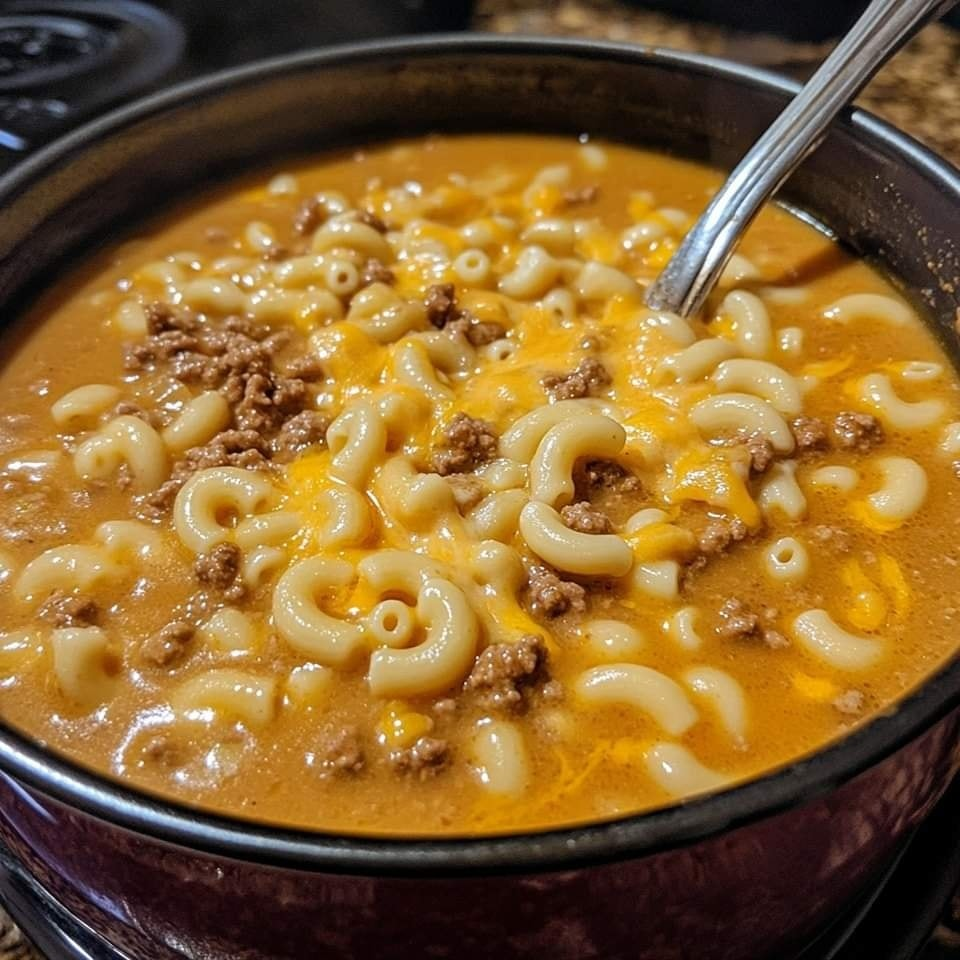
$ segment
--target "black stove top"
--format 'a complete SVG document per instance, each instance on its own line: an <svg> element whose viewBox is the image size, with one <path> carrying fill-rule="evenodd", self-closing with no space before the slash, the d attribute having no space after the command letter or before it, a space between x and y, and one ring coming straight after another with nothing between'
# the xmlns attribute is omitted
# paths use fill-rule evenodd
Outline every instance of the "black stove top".
<svg viewBox="0 0 960 960"><path fill-rule="evenodd" d="M154 5L126 0L0 0L0 171L66 130L106 109L162 85L254 59L308 47L381 36L467 27L473 0L297 0L232 0L228 5L197 0L167 0ZM801 955L807 960L960 960L960 897L954 899L960 879L960 785L959 781L876 887L832 923ZM108 947L71 917L0 851L0 898L50 960L111 960Z"/></svg>
<svg viewBox="0 0 960 960"><path fill-rule="evenodd" d="M245 62L301 49L382 36L460 29L467 26L473 0L234 0L230 4L188 0L168 0L151 4L127 0L0 0L0 171L60 133L102 111L162 85Z"/></svg>

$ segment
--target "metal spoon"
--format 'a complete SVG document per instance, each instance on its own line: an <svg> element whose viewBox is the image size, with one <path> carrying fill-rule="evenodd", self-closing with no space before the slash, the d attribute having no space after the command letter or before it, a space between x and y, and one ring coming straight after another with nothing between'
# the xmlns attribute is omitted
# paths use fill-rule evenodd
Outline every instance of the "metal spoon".
<svg viewBox="0 0 960 960"><path fill-rule="evenodd" d="M873 0L864 13L790 104L747 153L717 193L646 294L646 304L653 309L669 311L686 318L696 313L718 280L741 237L762 206L819 143L836 114L855 97L882 65L925 25L946 13L958 0Z"/></svg>

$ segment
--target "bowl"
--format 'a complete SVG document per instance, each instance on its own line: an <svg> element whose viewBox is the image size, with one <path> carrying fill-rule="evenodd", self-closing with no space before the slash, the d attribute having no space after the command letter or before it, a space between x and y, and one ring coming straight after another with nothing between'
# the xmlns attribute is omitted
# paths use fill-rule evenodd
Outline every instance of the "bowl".
<svg viewBox="0 0 960 960"><path fill-rule="evenodd" d="M8 849L1 859L21 886L40 889L46 908L96 946L67 956L254 958L528 957L734 960L790 957L881 874L945 791L960 760L960 658L954 658L907 699L821 751L726 792L608 823L532 834L419 841L323 834L257 825L156 799L88 771L0 725L0 837ZM585 131L729 168L797 91L792 83L755 70L695 55L598 43L448 36L344 47L275 59L186 84L135 103L66 136L0 180L0 301L10 318L69 262L169 200L270 158L440 130ZM958 357L960 175L947 164L877 119L856 111L845 115L788 184L782 197L888 272L908 295L925 304L936 333L954 358Z"/></svg>

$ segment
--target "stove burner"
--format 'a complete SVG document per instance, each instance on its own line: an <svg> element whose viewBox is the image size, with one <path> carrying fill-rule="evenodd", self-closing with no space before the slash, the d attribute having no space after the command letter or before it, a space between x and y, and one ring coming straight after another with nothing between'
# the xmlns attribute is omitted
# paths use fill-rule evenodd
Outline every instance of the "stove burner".
<svg viewBox="0 0 960 960"><path fill-rule="evenodd" d="M178 22L163 11L133 0L5 0L0 18L0 168L43 143L66 128L112 104L127 100L160 81L178 63L184 47L184 33Z"/></svg>
<svg viewBox="0 0 960 960"><path fill-rule="evenodd" d="M0 16L0 90L21 89L46 83L53 83L102 63L116 45L116 37L97 25L66 18L27 14L20 16Z"/></svg>

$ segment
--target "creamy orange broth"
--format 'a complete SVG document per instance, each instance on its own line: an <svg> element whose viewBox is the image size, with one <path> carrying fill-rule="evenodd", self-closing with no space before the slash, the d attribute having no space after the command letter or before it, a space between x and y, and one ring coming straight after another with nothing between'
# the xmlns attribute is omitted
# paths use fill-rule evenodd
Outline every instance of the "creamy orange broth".
<svg viewBox="0 0 960 960"><path fill-rule="evenodd" d="M95 257L68 281L58 282L7 339L1 380L3 462L0 705L5 720L86 765L165 796L259 820L333 830L414 834L497 832L608 818L755 776L817 749L896 700L955 652L959 438L949 426L960 419L955 373L910 307L882 276L782 209L764 210L702 317L688 326L654 323L640 297L721 178L715 171L626 147L538 137L438 137L282 167L206 197ZM321 358L322 378L308 382L302 405L334 419L366 401L385 434L366 477L331 477L333 454L321 441L256 476L272 491L269 507L296 522L263 551L262 579L244 591L198 582L197 551L175 530L170 509L144 506L159 477L136 458L152 449L164 480L180 455L165 451L164 430L202 386L173 380L168 363L125 371L122 344L144 341L142 304L180 304L201 326L222 326L224 316L251 313L255 324L294 331L275 364L306 354ZM629 558L626 575L557 575L585 587L586 609L547 616L523 582L531 565L543 566L512 519L498 533L495 584L487 586L475 548L486 530L473 507L456 507L435 473L414 507L396 501L425 475L455 413L481 419L501 438L526 413L551 401L541 378L568 373L587 355L600 361L610 380L592 385L581 415L608 416L626 429L626 446L612 456L641 486L613 497L589 491L611 526ZM695 405L723 391L710 364L687 383L673 383L669 361L695 338L727 340L727 359L749 355L774 365L829 434L827 450L775 452L775 466L751 474L744 438L691 420ZM426 695L371 692L368 669L384 649L361 623L382 599L400 598L415 626L408 648L437 640L414 590L375 587L361 563L388 546L435 558L434 585L465 603L448 640L452 666ZM308 591L306 603L354 629L352 655L331 657L326 626L304 640L276 622L277 580L312 556L345 561L348 574L339 589ZM504 329L496 344L467 348L462 334L444 333L461 358L435 377L429 357L409 376L401 353L423 360L430 286L453 282L458 310ZM467 680L484 646L516 642L525 635L543 638L547 660L498 705ZM353 292L324 293L328 263L346 289L369 264L371 241L395 280L378 294L396 331L372 335ZM842 447L830 425L844 411L877 416L883 440L865 451ZM781 537L794 537L809 556L808 570L789 584L771 578L764 553ZM330 492L348 487L366 504L360 531L330 542ZM524 503L537 493L522 464L477 465L484 497L498 484ZM378 215L390 231L331 243L316 239L327 213L343 224L359 209ZM51 404L87 383L115 386L80 419L57 426ZM530 292L511 272L524 249L542 244L549 250L549 283ZM770 343L758 347L730 305L753 293L769 314ZM845 635L819 655L795 618L822 608ZM745 538L698 562L706 522L745 520ZM760 492L791 463L802 499L792 519ZM125 415L151 419L150 444L110 440L117 402L136 404ZM917 467L890 496L868 499L881 487L884 458L909 458ZM185 640L164 664L150 638L172 621L183 622ZM489 258L488 276L468 284L450 263L470 249ZM882 374L909 408L872 403L862 378ZM292 224L306 197L337 192L303 235ZM215 539L233 541L243 511L217 501ZM595 620L620 621L618 650L589 640ZM757 629L737 634L720 611L733 597ZM848 317L830 307L858 293L882 296ZM58 621L48 595L95 604ZM815 482L824 466L849 468L844 491ZM226 642L205 626L225 606L235 610ZM581 271L588 260L614 268L594 291ZM337 766L346 741L330 743L344 726L354 728L356 752ZM431 740L438 756L420 768L407 749ZM135 519L119 546L99 525ZM679 610L687 609L697 637L670 629ZM651 507L665 515L641 530L629 517ZM905 506L899 499L920 476L928 487ZM525 241L524 231L545 218L555 226ZM325 261L290 263L326 244ZM703 695L703 683L719 676L724 694ZM190 283L211 276L221 283L213 292ZM765 393L760 380L727 393ZM835 660L853 642L855 664Z"/></svg>

